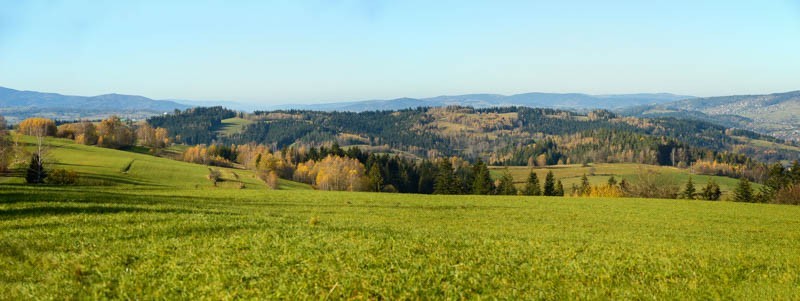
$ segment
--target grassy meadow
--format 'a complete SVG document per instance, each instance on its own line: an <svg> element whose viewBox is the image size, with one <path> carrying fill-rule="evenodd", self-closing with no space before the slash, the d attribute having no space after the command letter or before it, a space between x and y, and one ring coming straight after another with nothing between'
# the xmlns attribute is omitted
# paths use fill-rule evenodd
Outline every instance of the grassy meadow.
<svg viewBox="0 0 800 301"><path fill-rule="evenodd" d="M18 178L3 178L0 194L0 299L15 300L40 299L467 299L483 297L515 299L800 299L800 207L756 204L678 200L489 196L443 196L313 191L304 185L284 180L279 190L268 190L246 170L223 169L225 181L215 188L205 178L207 167L139 154L77 145L65 140L53 140L52 155L61 167L77 170L83 179L80 186L27 186Z"/></svg>
<svg viewBox="0 0 800 301"><path fill-rule="evenodd" d="M698 190L713 179L720 187L723 194L723 199L730 196L738 183L737 179L726 177L691 174L689 170L666 166L657 166L628 163L620 163L610 164L600 163L587 166L578 164L541 167L524 167L520 166L508 167L509 173L513 176L515 184L520 188L524 186L531 170L535 171L542 184L548 171L552 171L556 179L561 179L567 194L571 192L572 185L580 186L581 177L585 174L592 185L601 185L606 183L612 175L619 181L625 179L631 183L637 182L643 173L652 172L656 173L655 177L657 181L666 185L675 185L683 189L690 176ZM505 171L505 167L490 167L493 178L499 178ZM753 182L754 189L758 189L760 185Z"/></svg>

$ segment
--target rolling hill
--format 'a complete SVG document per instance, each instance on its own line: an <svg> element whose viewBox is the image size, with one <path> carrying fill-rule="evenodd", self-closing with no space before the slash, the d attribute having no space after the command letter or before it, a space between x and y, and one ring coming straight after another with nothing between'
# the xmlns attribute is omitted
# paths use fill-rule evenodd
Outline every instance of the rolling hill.
<svg viewBox="0 0 800 301"><path fill-rule="evenodd" d="M229 168L213 168L221 170L222 180L215 188L206 177L209 173L209 167L135 152L118 150L78 144L71 140L51 138L46 141L50 146L49 159L52 163L49 168L74 170L79 174L78 186L87 189L91 187L112 187L123 190L162 190L185 189L201 191L211 189L246 189L263 190L267 189L263 182L255 176L254 172L249 170ZM308 185L298 183L286 180L280 180L279 189L309 189ZM11 177L0 177L0 183L9 184L22 184L24 180L21 174L15 174ZM27 137L22 141L31 145L34 141L33 137Z"/></svg>
<svg viewBox="0 0 800 301"><path fill-rule="evenodd" d="M677 101L653 105L649 105L631 108L621 111L626 114L645 117L652 117L671 116L675 117L699 119L750 130L789 140L800 140L800 90L791 92L762 95L744 95L698 98Z"/></svg>

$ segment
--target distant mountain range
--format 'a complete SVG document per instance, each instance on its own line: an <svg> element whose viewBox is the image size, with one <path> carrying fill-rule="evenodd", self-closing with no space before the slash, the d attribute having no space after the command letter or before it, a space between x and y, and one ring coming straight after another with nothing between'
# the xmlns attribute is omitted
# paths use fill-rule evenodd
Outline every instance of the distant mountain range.
<svg viewBox="0 0 800 301"><path fill-rule="evenodd" d="M728 126L751 130L784 139L800 140L800 90L791 92L762 95L744 95L698 98L643 106L631 107L619 111L624 114L642 117L655 117L670 116L675 117L701 119Z"/></svg>
<svg viewBox="0 0 800 301"><path fill-rule="evenodd" d="M677 95L667 93L647 94L593 95L574 93L526 93L507 96L498 94L473 94L449 96L441 96L429 98L402 98L383 100L372 100L304 105L300 104L294 104L274 106L268 109L295 109L329 111L351 111L356 112L382 110L397 110L420 107L438 107L454 105L478 108L518 106L545 108L575 109L579 110L586 109L618 109L635 106L666 103L679 100L695 98L691 96Z"/></svg>
<svg viewBox="0 0 800 301"><path fill-rule="evenodd" d="M142 96L115 94L108 94L90 97L65 95L54 93L46 93L31 91L23 91L0 87L0 113L12 122L32 116L38 116L59 119L94 119L106 117L110 115L124 115L129 118L143 118L172 111L176 109L185 109L189 106L172 101L150 99Z"/></svg>
<svg viewBox="0 0 800 301"><path fill-rule="evenodd" d="M608 109L622 114L643 117L671 117L703 120L727 126L751 130L784 139L800 140L800 91L762 95L741 95L700 98L666 93L621 94L613 95L593 95L577 93L528 93L512 95L488 94L473 94L424 98L403 98L383 100L371 100L316 104L296 104L269 106L228 101L157 100L134 95L109 94L87 97L28 91L22 91L0 87L0 114L12 123L28 117L37 116L64 120L104 118L114 114L133 119L138 119L197 106L220 106L243 111L293 109L325 111L353 111L398 110L417 107L468 106L479 108L517 106L564 109L579 111L594 109Z"/></svg>

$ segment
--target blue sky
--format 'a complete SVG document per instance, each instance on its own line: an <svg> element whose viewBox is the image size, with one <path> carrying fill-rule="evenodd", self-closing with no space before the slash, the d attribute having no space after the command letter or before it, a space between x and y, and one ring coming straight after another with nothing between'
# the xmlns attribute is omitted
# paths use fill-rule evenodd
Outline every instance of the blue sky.
<svg viewBox="0 0 800 301"><path fill-rule="evenodd" d="M580 92L593 94L667 92L700 96L779 92L800 89L800 1L370 1L366 0L292 1L0 1L0 87L91 96L114 92L166 99L227 100L269 104L322 102L401 97L422 97L471 93Z"/></svg>

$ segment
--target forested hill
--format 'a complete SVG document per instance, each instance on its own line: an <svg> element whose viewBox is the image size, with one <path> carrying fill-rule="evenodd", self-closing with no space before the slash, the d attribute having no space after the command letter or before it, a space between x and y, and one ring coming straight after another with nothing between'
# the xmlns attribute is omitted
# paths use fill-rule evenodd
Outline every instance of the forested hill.
<svg viewBox="0 0 800 301"><path fill-rule="evenodd" d="M644 117L655 117L670 116L695 119L706 120L735 127L747 129L789 140L795 140L800 141L800 91L762 95L741 95L701 98L634 107L622 110L623 114Z"/></svg>
<svg viewBox="0 0 800 301"><path fill-rule="evenodd" d="M419 158L430 158L444 156L458 156L469 159L480 158L491 164L525 165L597 162L630 162L669 165L689 164L699 159L737 162L753 158L765 162L797 159L800 149L775 138L748 131L731 129L708 122L670 118L639 118L619 116L609 111L599 110L583 114L563 110L516 107L477 109L465 107L422 108L393 111L345 112L327 112L294 110L280 111L258 111L251 114L243 114L217 107L191 109L179 113L149 119L152 126L166 127L177 141L189 144L239 144L256 143L270 145L277 149L337 144L343 146L357 145L375 152L391 152ZM223 120L227 122L237 121L244 126L235 131L220 131Z"/></svg>

